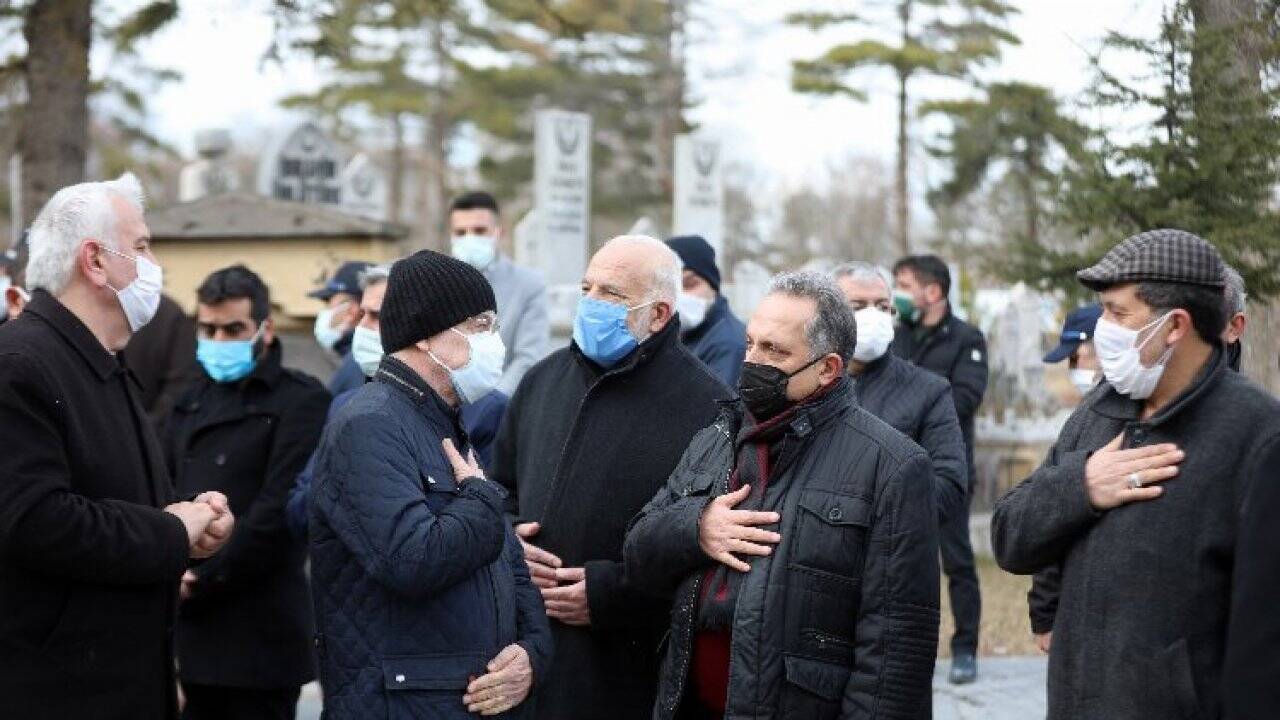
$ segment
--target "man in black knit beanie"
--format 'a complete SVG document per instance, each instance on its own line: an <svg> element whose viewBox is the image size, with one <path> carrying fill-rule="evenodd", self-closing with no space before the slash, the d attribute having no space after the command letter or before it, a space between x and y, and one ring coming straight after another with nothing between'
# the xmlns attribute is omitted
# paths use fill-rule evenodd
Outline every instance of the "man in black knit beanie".
<svg viewBox="0 0 1280 720"><path fill-rule="evenodd" d="M493 390L501 375L505 349L497 331L494 292L481 273L462 261L424 250L394 264L381 309L381 340L386 353L373 377L331 418L318 451L310 507L311 557L322 683L343 692L325 698L327 718L390 717L462 718L507 712L524 701L549 664L552 641L540 594L530 581L517 538L506 521L503 488L485 479L460 423L458 409Z"/></svg>

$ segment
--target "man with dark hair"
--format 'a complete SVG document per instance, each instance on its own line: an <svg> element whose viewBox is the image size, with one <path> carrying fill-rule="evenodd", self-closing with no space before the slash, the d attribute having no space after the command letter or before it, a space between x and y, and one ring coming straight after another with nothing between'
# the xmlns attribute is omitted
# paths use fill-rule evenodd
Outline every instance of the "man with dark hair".
<svg viewBox="0 0 1280 720"><path fill-rule="evenodd" d="M314 336L318 344L339 359L339 364L328 384L329 393L336 395L360 387L364 382L364 376L351 352L355 329L361 317L361 295L360 278L373 264L365 261L349 261L341 264L321 287L311 292L309 296L325 303L325 307L317 314L313 329Z"/></svg>
<svg viewBox="0 0 1280 720"><path fill-rule="evenodd" d="M499 333L506 347L502 377L496 389L508 396L512 395L525 373L547 353L550 336L545 282L537 273L516 264L499 250L503 229L498 204L490 193L472 190L459 196L451 202L449 218L452 255L480 270L492 287L497 300L498 314L502 319Z"/></svg>
<svg viewBox="0 0 1280 720"><path fill-rule="evenodd" d="M977 480L973 457L975 415L985 393L988 377L986 341L981 331L953 315L948 300L951 284L950 273L945 263L935 255L915 255L898 260L893 269L897 290L895 297L900 323L893 344L895 354L950 381L953 401L964 439L969 482L964 508L950 517L939 530L943 569L948 579L948 589L955 626L951 647L953 658L949 681L958 685L976 680L976 662L981 614L981 597L970 538L968 509Z"/></svg>
<svg viewBox="0 0 1280 720"><path fill-rule="evenodd" d="M1007 571L1028 575L1059 563L1063 572L1049 664L1049 720L1096 718L1103 720L1223 716L1224 666L1236 640L1249 640L1227 632L1241 587L1250 587L1245 572L1265 572L1242 521L1260 484L1275 479L1268 455L1280 441L1280 402L1228 368L1221 337L1225 324L1223 263L1215 247L1195 235L1178 230L1154 230L1127 239L1077 276L1083 285L1099 292L1104 310L1093 340L1106 381L1070 416L1043 465L998 502L991 526L996 559Z"/></svg>
<svg viewBox="0 0 1280 720"><path fill-rule="evenodd" d="M937 642L939 593L936 513L930 457L918 446L856 403L847 370L860 333L852 310L835 282L817 272L792 272L776 276L748 324L748 349L739 386L741 402L723 403L715 422L694 436L674 472L631 524L625 548L626 571L632 581L664 594L675 590L654 718L658 720L765 717L834 720L842 718L928 719Z"/></svg>
<svg viewBox="0 0 1280 720"><path fill-rule="evenodd" d="M281 366L281 350L271 317L268 289L259 276L240 264L212 272L197 289L197 358L205 374L180 397L164 427L164 448L171 475L180 497L222 487L241 523L222 554L188 571L182 579L180 614L175 630L181 680L188 700L184 718L292 718L301 686L314 678L312 611L303 570L306 549L289 534L283 512L290 486L318 441L330 396L316 379Z"/></svg>
<svg viewBox="0 0 1280 720"><path fill-rule="evenodd" d="M708 366L717 377L729 387L737 385L745 352L745 326L732 312L725 297L720 294L720 273L717 266L714 248L701 235L675 236L666 242L677 254L683 263L682 286L677 301L682 341L698 359Z"/></svg>

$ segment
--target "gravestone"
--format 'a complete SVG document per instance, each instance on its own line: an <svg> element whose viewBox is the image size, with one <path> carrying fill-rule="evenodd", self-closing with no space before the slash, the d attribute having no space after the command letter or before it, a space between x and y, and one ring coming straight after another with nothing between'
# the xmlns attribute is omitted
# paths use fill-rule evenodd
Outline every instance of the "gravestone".
<svg viewBox="0 0 1280 720"><path fill-rule="evenodd" d="M230 165L227 158L231 145L231 135L226 129L211 129L198 132L195 138L196 149L199 158L185 166L181 171L179 179L179 202L188 202L202 197L237 191L240 186L239 176Z"/></svg>
<svg viewBox="0 0 1280 720"><path fill-rule="evenodd" d="M523 262L541 271L549 285L578 285L586 265L590 223L592 122L588 114L559 110L541 110L535 114L535 159L534 190L537 230L526 242Z"/></svg>
<svg viewBox="0 0 1280 720"><path fill-rule="evenodd" d="M692 134L676 136L675 149L673 226L675 235L700 235L714 248L718 256L722 254L724 213L721 146L717 140Z"/></svg>
<svg viewBox="0 0 1280 720"><path fill-rule="evenodd" d="M314 123L309 121L302 123L280 138L261 159L258 174L258 189L261 194L281 200L335 206L340 206L342 200L339 176L342 160L336 143Z"/></svg>
<svg viewBox="0 0 1280 720"><path fill-rule="evenodd" d="M382 221L388 221L390 196L387 178L380 168L364 153L358 153L342 171L339 176L340 195L342 209L353 214Z"/></svg>

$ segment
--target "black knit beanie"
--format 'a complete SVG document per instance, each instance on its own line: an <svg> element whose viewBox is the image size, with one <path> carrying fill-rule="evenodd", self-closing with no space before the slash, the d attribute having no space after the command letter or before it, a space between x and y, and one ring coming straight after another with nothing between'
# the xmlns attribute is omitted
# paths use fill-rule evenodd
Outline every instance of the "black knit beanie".
<svg viewBox="0 0 1280 720"><path fill-rule="evenodd" d="M668 246L679 255L685 269L691 270L708 282L718 294L720 290L720 274L716 264L715 252L711 245L702 237L697 235L676 236L667 241Z"/></svg>
<svg viewBox="0 0 1280 720"><path fill-rule="evenodd" d="M481 272L465 262L430 250L423 250L396 262L391 268L380 314L382 347L386 353L392 353L434 336L472 317L488 311L497 311L493 289Z"/></svg>

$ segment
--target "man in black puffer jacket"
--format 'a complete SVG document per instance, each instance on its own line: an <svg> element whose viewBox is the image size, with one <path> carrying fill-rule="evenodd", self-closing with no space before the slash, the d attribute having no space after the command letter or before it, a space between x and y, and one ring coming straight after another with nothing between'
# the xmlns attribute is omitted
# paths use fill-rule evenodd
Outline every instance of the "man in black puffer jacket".
<svg viewBox="0 0 1280 720"><path fill-rule="evenodd" d="M929 457L917 445L854 404L845 366L856 344L853 314L834 282L819 273L792 273L778 276L748 325L748 349L740 387L743 403L726 403L716 422L697 434L668 480L633 523L624 550L630 580L663 592L677 586L654 718L768 718L807 720L929 718L938 626L939 589L937 532Z"/></svg>
<svg viewBox="0 0 1280 720"><path fill-rule="evenodd" d="M889 350L894 337L892 293L892 277L887 270L866 262L852 262L836 268L832 274L855 313L858 329L857 344L850 364L850 374L854 379L854 396L860 406L920 445L931 456L938 521L940 526L957 512L967 510L968 470L964 439L952 399L950 385L946 380L895 355Z"/></svg>
<svg viewBox="0 0 1280 720"><path fill-rule="evenodd" d="M622 573L622 546L628 523L672 471L692 436L715 418L716 402L731 394L680 342L678 319L672 314L682 271L678 256L658 240L637 235L610 240L592 259L586 273L572 343L531 368L514 394L495 447L493 477L510 491L508 508L527 543L526 556L535 582L541 585L556 644L556 657L536 697L537 717L552 720L648 718L652 709L658 666L658 646L668 621L669 598L632 583Z"/></svg>

